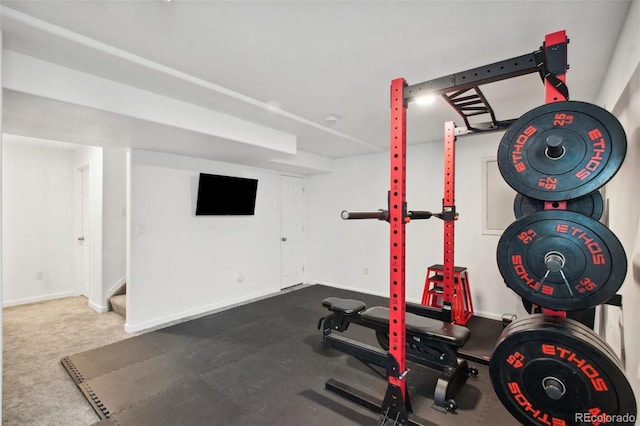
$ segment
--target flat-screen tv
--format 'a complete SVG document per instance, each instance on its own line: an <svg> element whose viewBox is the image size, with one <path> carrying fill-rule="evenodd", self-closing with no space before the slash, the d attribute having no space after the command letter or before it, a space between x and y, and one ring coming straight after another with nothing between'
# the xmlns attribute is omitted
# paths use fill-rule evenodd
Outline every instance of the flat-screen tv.
<svg viewBox="0 0 640 426"><path fill-rule="evenodd" d="M196 216L213 215L254 215L258 181L254 179L243 178L210 174L200 173L196 209Z"/></svg>

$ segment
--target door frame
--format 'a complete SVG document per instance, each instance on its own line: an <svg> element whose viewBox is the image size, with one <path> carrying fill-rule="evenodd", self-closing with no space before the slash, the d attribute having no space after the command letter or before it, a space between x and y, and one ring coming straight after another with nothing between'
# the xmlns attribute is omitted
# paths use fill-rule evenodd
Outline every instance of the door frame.
<svg viewBox="0 0 640 426"><path fill-rule="evenodd" d="M302 206L300 210L303 231L299 242L302 246L303 253L302 256L302 269L300 282L304 283L306 281L307 273L307 234L307 199L305 187L306 187L306 177L301 175L281 173L278 178L279 182L280 198L280 232L279 236L280 240L284 235L283 224L283 211L284 207L283 203L282 190L284 186L282 182L286 179L300 179L302 183ZM279 254L279 280L280 288L283 289L290 287L299 283L285 283L285 278L283 273L284 251L283 245L280 243Z"/></svg>
<svg viewBox="0 0 640 426"><path fill-rule="evenodd" d="M74 167L74 213L73 238L73 243L75 247L74 254L74 273L76 293L79 295L85 295L89 300L91 293L91 246L87 247L89 258L89 270L87 295L85 293L83 283L82 245L78 242L77 238L83 234L83 214L88 215L89 228L91 225L91 194L90 190L91 184L91 168L89 163L82 163ZM89 188L89 198L88 203L89 211L83 213L83 174L85 171ZM90 238L89 243L92 243Z"/></svg>
<svg viewBox="0 0 640 426"><path fill-rule="evenodd" d="M90 173L90 164L85 164L75 168L76 182L74 197L77 197L77 202L75 207L74 224L74 235L77 252L74 272L76 279L76 290L78 294L86 296L89 300L91 293L91 249L90 245L91 239L91 203L90 182L91 178ZM88 191L88 199L85 206L85 191ZM85 278L88 284L83 283ZM81 236L83 241L78 241ZM86 242L87 235L90 237Z"/></svg>
<svg viewBox="0 0 640 426"><path fill-rule="evenodd" d="M81 229L81 215L79 214L81 203L82 176L81 169L87 168L89 183L89 213L90 239L89 243L90 263L90 271L88 305L94 310L101 313L108 311L108 304L102 293L102 255L103 209L103 152L101 147L84 146L76 151L74 165L74 184L73 188L74 208L74 234L71 236L76 247L74 254L74 269L75 287L78 295L82 295L81 270L81 253L77 245L77 238Z"/></svg>

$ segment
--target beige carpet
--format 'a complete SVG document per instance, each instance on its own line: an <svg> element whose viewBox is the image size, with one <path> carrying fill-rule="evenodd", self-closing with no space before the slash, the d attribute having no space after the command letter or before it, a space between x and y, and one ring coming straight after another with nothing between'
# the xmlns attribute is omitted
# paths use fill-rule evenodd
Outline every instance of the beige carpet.
<svg viewBox="0 0 640 426"><path fill-rule="evenodd" d="M2 409L3 425L48 425L83 426L90 425L100 420L60 363L62 357L98 347L133 336L124 331L124 319L113 312L99 314L89 308L85 297L73 297L25 305L5 308L3 312L4 339L3 344L3 394Z"/></svg>

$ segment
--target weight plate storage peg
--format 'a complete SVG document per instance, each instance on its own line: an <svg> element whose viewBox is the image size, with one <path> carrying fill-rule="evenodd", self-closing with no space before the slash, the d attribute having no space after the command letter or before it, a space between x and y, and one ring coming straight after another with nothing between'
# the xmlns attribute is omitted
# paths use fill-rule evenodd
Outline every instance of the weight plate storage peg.
<svg viewBox="0 0 640 426"><path fill-rule="evenodd" d="M634 425L637 414L636 401L631 387L623 372L622 366L610 347L588 328L573 320L536 314L513 322L504 329L493 352L489 366L492 385L497 396L512 415L523 425L565 426L578 425Z"/></svg>
<svg viewBox="0 0 640 426"><path fill-rule="evenodd" d="M521 218L512 223L503 233L497 245L497 261L500 272L508 286L523 298L539 306L555 310L568 311L587 309L598 305L610 299L622 285L627 272L627 262L624 250L618 239L607 227L595 220L575 212L559 210L545 210Z"/></svg>
<svg viewBox="0 0 640 426"><path fill-rule="evenodd" d="M602 196L598 190L592 193L582 197L566 201L566 210L575 212L599 220L602 216L604 204ZM521 194L517 194L514 200L514 214L517 219L536 212L545 210L545 201L528 197ZM553 209L558 208L559 202L550 202Z"/></svg>
<svg viewBox="0 0 640 426"><path fill-rule="evenodd" d="M500 142L497 156L499 169L506 182L519 193L538 200L561 201L582 197L600 188L615 175L624 160L627 144L625 132L618 120L609 112L595 105L573 101L546 104L527 112L508 128Z"/></svg>

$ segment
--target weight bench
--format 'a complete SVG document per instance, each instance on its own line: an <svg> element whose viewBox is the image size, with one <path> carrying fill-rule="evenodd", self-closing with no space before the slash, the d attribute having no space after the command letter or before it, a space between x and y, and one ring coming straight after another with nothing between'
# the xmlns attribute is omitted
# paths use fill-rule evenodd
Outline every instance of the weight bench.
<svg viewBox="0 0 640 426"><path fill-rule="evenodd" d="M407 312L405 317L406 329L406 359L441 372L435 387L433 408L443 412L456 410L454 398L461 387L465 384L468 377L478 375L478 370L474 367L469 367L467 361L458 358L456 352L470 339L470 332L466 327L441 321ZM354 356L366 364L384 367L393 372L393 366L389 366L389 359L386 352L389 348L389 308L376 305L367 309L364 303L359 300L330 297L322 300L322 305L331 312L328 316L321 318L317 328L323 330L323 342L336 349ZM352 323L375 330L377 340L384 352L377 348L357 342L340 335L332 335L334 331L345 332ZM327 384L327 389L337 392L333 388L337 382L331 379Z"/></svg>

